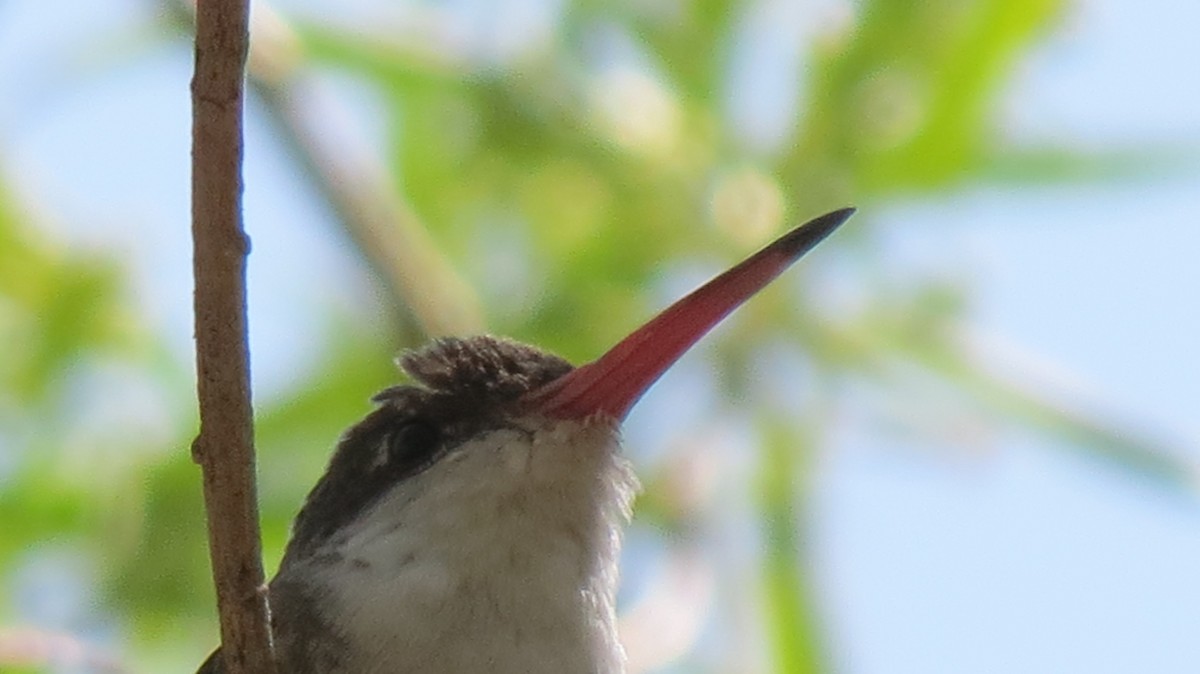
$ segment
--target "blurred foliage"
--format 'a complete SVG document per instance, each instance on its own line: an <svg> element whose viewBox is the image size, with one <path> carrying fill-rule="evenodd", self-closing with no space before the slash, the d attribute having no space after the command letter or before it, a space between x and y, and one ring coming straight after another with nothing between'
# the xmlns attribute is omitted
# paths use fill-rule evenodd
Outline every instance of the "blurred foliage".
<svg viewBox="0 0 1200 674"><path fill-rule="evenodd" d="M777 288L756 299L706 350L721 364L713 376L731 400L762 401L769 393L749 377L756 354L781 343L807 369L810 412L798 416L788 404L765 404L748 426L758 468L746 484L763 548L755 554L762 640L740 645L763 655L697 653L690 642L679 656L685 671L752 671L747 661L777 672L828 671L819 613L806 579L804 510L811 458L821 445L843 381L890 389L928 380L971 405L1054 435L1164 483L1178 482L1184 471L1154 445L1066 411L981 367L956 326L971 297L947 281L877 279L870 205L897 194L931 192L1006 171L1016 156L994 132L994 105L1021 57L1062 11L1060 0L864 0L843 16L803 17L768 3L579 2L564 5L547 30L506 49L436 39L466 18L427 4L353 24L311 14L277 15L258 2L251 113L265 115L392 298L398 319L347 332L329 317L327 351L291 393L264 402L258 416L265 544L272 567L286 539L286 527L341 429L362 413L368 394L393 382L388 362L397 347L412 346L441 325L472 325L472 316L443 322L414 306L415 297L482 305L487 328L551 348L577 361L596 355L663 303L673 273L718 269L798 220L850 203L864 208L850 226ZM134 670L168 672L198 661L216 639L196 470L187 457L192 420L187 364L172 361L133 304L117 259L74 252L41 236L39 218L0 193L0 523L0 567L13 572L49 558L83 559L107 627L121 629ZM376 185L322 141L324 120L305 117L320 78L350 81L375 93L389 132L373 149L386 170ZM81 434L78 410L96 390L94 370L118 363L174 408L169 438L110 429ZM706 511L671 488L678 463L639 456L648 490L639 503L639 523L668 547L703 539ZM860 301L851 309L821 304L811 290L836 262L861 271ZM798 23L789 33L792 63L747 60L760 31L779 21ZM730 112L745 96L800 101L775 134L758 134L777 111L751 101L749 118ZM182 46L188 39L186 9L164 3L159 38ZM784 93L740 87L749 69L782 68ZM427 273L404 274L404 261L387 252L415 249ZM1029 156L1054 156L1058 173L1072 158L1036 149ZM702 606L718 624L737 612ZM17 618L8 600L0 604L0 624ZM736 416L732 403L713 402L710 412ZM376 244L399 232L402 245ZM396 224L380 230L380 213Z"/></svg>

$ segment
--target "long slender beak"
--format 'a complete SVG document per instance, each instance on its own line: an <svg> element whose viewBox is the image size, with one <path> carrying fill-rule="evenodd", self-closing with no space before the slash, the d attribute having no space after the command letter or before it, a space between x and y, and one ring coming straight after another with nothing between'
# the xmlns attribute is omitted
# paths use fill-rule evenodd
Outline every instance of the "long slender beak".
<svg viewBox="0 0 1200 674"><path fill-rule="evenodd" d="M758 252L673 304L613 347L597 360L579 367L525 396L525 402L548 416L570 419L602 415L622 420L651 385L693 345L727 315L768 284L849 218L856 209L844 208L816 218L794 229Z"/></svg>

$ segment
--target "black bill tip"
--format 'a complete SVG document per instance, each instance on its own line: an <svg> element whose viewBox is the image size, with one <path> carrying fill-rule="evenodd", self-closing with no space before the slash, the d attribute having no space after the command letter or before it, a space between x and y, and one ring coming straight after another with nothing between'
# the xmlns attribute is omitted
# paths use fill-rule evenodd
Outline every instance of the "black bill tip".
<svg viewBox="0 0 1200 674"><path fill-rule="evenodd" d="M815 218L796 228L783 236L769 247L796 258L801 257L832 233L856 212L856 207L846 207Z"/></svg>

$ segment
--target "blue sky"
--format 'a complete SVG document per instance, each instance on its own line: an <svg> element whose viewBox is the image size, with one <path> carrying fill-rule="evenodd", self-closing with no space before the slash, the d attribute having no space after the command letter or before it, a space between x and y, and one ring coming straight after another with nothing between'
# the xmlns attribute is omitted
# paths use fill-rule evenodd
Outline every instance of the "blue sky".
<svg viewBox="0 0 1200 674"><path fill-rule="evenodd" d="M1200 563L1199 510L1194 494L1165 494L1154 486L1127 481L1100 464L1066 454L1037 438L1012 432L995 439L984 457L924 456L852 437L827 463L818 502L819 558L839 649L850 672L1193 672L1200 661L1200 583L1194 571ZM1192 153L1191 163L1173 175L1087 186L1011 190L993 186L966 190L950 200L900 205L879 216L903 250L968 274L976 292L971 321L978 330L1046 361L1095 408L1132 427L1166 439L1200 461L1197 404L1200 400L1200 324L1195 297L1200 285L1200 177L1194 152L1200 144L1200 92L1192 64L1200 63L1200 48L1190 27L1200 23L1200 6L1191 3L1106 1L1076 3L1061 30L1023 68L1006 105L1011 133L1018 138L1072 142L1083 148L1170 148Z"/></svg>
<svg viewBox="0 0 1200 674"><path fill-rule="evenodd" d="M1029 434L1009 430L990 438L978 454L932 450L868 434L844 433L821 462L813 524L816 569L836 657L845 672L1184 672L1200 664L1200 510L1196 496L1135 481ZM1200 333L1196 296L1200 283L1200 77L1199 4L1167 1L1093 0L1072 5L1060 29L1020 68L1003 107L1005 132L1033 144L1048 141L1090 149L1172 148L1190 157L1176 169L1125 182L1036 188L976 185L933 200L896 202L867 215L886 231L898 262L959 275L975 290L970 322L975 331L1049 364L1049 385L1084 391L1089 406L1183 448L1199 461ZM187 229L190 52L154 47L158 56L121 69L89 64L89 48L106 58L121 59L120 43L83 48L92 34L126 34L131 50L142 49L133 30L149 5L135 2L77 3L70 12L28 0L0 4L0 147L13 178L73 245L118 249L132 261L140 300L185 361L190 357L190 274ZM339 283L300 277L260 255L251 262L252 343L257 392L265 396L290 384L321 338L309 329L327 308L352 306L369 285L352 256L329 235L326 217L270 141L266 129L252 123L248 130L246 215L258 250L286 247L307 268L339 268ZM36 79L32 61L47 66L49 84ZM653 414L642 410L630 423L649 426ZM103 157L125 157L117 168Z"/></svg>

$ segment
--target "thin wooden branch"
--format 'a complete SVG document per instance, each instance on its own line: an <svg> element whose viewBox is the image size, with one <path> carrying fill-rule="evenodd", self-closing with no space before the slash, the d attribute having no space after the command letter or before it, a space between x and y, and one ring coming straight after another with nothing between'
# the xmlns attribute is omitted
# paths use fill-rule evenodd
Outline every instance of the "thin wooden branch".
<svg viewBox="0 0 1200 674"><path fill-rule="evenodd" d="M193 118L193 227L195 291L194 297L200 431L192 447L194 460L202 467L210 550L221 625L222 653L225 674L263 674L274 672L259 530L247 346L245 272L249 244L241 224L242 121L244 102L244 73L248 47L248 0L206 0L197 3L195 70L192 86Z"/></svg>

